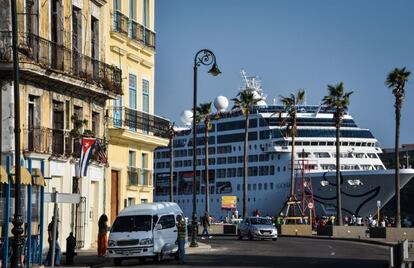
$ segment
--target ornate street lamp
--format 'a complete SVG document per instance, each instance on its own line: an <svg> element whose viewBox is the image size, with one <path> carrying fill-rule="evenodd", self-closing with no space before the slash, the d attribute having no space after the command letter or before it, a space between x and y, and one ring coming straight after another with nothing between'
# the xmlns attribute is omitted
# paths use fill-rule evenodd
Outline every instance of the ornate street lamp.
<svg viewBox="0 0 414 268"><path fill-rule="evenodd" d="M171 123L169 127L169 140L170 158L170 183L169 187L170 195L170 202L173 202L173 177L174 179L173 173L173 169L174 165L173 160L173 141L175 134L174 127L174 123Z"/></svg>
<svg viewBox="0 0 414 268"><path fill-rule="evenodd" d="M192 231L190 247L197 247L198 245L196 241L196 227L197 223L196 218L196 189L197 163L197 153L196 151L197 147L197 141L196 136L197 132L196 123L197 92L197 70L200 65L204 65L207 66L212 65L211 69L207 72L216 77L221 73L216 63L216 58L213 52L207 49L202 49L196 53L194 60L194 75L193 98L193 158L193 197L192 204L193 202L192 221ZM205 149L208 150L208 148Z"/></svg>
<svg viewBox="0 0 414 268"><path fill-rule="evenodd" d="M11 260L13 268L21 268L23 267L21 259L22 251L22 243L21 236L23 232L22 226L23 222L20 206L21 175L20 162L20 120L19 77L19 68L18 47L17 24L17 13L16 0L11 0L12 37L13 64L14 104L14 112L15 156L15 193L15 209L13 221L13 227L12 232L14 236L13 239L13 255ZM8 222L8 218L4 220Z"/></svg>

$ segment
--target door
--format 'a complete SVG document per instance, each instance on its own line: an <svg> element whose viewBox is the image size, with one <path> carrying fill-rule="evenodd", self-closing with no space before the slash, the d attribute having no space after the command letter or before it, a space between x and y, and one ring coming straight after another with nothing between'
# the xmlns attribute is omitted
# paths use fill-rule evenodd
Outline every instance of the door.
<svg viewBox="0 0 414 268"><path fill-rule="evenodd" d="M64 118L63 103L59 102L54 102L53 105L53 133L52 131L53 138L53 142L52 147L53 153L61 155L64 153Z"/></svg>
<svg viewBox="0 0 414 268"><path fill-rule="evenodd" d="M118 187L119 183L118 171L111 170L111 215L110 224L112 225L115 220L117 215L118 215L119 206L118 195Z"/></svg>
<svg viewBox="0 0 414 268"><path fill-rule="evenodd" d="M159 229L154 231L154 252L158 253L162 251L164 255L164 253L168 253L173 251L176 246L175 243L177 239L177 228L175 222L175 214L169 215L164 215L159 218L157 225Z"/></svg>
<svg viewBox="0 0 414 268"><path fill-rule="evenodd" d="M98 225L98 220L100 216L99 214L99 210L98 210L100 205L99 202L99 183L95 181L91 183L91 187L90 196L89 201L90 199L91 204L89 204L90 208L90 223L92 227L92 232L91 243L92 241L91 247L95 248L97 245Z"/></svg>

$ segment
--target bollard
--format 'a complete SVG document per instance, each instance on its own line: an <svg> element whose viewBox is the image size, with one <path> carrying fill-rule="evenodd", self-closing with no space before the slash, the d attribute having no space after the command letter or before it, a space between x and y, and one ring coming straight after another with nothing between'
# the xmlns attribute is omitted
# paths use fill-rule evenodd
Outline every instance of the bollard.
<svg viewBox="0 0 414 268"><path fill-rule="evenodd" d="M70 232L69 236L66 239L66 264L69 265L73 265L74 261L74 256L76 255L75 251L76 243L76 239L73 235L73 232Z"/></svg>
<svg viewBox="0 0 414 268"><path fill-rule="evenodd" d="M394 255L393 248L391 245L390 250L390 254L389 263L389 267L392 268L394 267Z"/></svg>

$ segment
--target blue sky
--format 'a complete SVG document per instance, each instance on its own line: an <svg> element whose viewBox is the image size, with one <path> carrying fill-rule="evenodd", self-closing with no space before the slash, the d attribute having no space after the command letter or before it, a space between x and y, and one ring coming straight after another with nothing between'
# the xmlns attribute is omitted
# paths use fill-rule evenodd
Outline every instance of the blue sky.
<svg viewBox="0 0 414 268"><path fill-rule="evenodd" d="M351 98L350 112L359 126L370 129L383 147L394 147L394 96L384 83L387 73L395 67L405 66L413 72L407 85L401 125L401 143L414 143L414 0L346 0L341 1L325 0L173 0L156 0L155 30L157 34L155 94L155 113L178 123L182 111L192 107L193 74L194 55L199 49L208 48L214 52L222 75L214 77L207 74L208 67L200 67L198 73L198 103L214 100L216 96L223 95L229 98L235 97L241 84L240 69L244 68L248 74L261 77L264 91L268 96L268 101L293 92L300 88L306 89L307 104L318 104L327 92L327 84L335 84L342 81L347 89L355 92Z"/></svg>

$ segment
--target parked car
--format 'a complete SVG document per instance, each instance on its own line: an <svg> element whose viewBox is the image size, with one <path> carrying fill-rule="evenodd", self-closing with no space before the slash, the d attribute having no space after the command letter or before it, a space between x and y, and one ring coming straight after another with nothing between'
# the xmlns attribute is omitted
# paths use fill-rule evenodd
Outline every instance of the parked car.
<svg viewBox="0 0 414 268"><path fill-rule="evenodd" d="M255 238L260 238L261 240L268 239L272 239L273 241L277 240L278 234L276 227L273 224L271 219L266 217L248 217L242 221L239 225L237 233L238 233L238 238L240 241L244 237L248 237L251 241Z"/></svg>
<svg viewBox="0 0 414 268"><path fill-rule="evenodd" d="M178 247L175 243L177 238L176 215L184 215L177 203L164 202L150 204L142 204L128 207L119 213L110 231L108 247L108 257L113 259L115 266L120 266L123 260L132 258L143 259L151 257L157 262L161 261L163 255L173 255L178 259Z"/></svg>

